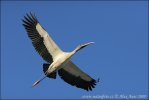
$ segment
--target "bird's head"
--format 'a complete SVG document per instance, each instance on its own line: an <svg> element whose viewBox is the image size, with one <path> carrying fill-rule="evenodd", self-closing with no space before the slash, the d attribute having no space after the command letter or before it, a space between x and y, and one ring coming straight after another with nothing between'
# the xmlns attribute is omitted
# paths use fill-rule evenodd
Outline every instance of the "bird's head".
<svg viewBox="0 0 149 100"><path fill-rule="evenodd" d="M76 46L78 47L75 49L75 52L77 52L83 48L89 45L95 43L93 42L89 42L87 43Z"/></svg>

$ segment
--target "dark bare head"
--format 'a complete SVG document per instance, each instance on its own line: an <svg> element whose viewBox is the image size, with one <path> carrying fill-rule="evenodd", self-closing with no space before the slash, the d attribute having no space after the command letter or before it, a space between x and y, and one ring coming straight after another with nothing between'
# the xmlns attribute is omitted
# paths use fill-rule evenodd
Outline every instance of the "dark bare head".
<svg viewBox="0 0 149 100"><path fill-rule="evenodd" d="M89 43L82 44L77 46L77 47L74 51L75 53L82 49L83 48L89 45L95 43L93 42L87 42Z"/></svg>

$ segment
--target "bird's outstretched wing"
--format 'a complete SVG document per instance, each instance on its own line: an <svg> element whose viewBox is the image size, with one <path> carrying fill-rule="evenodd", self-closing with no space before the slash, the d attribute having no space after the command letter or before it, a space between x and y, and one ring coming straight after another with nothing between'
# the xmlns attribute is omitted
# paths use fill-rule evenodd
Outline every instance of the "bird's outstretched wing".
<svg viewBox="0 0 149 100"><path fill-rule="evenodd" d="M57 54L62 52L61 50L52 39L49 35L42 27L35 16L35 14L34 16L31 12L30 14L27 14L22 21L23 21L23 25L25 28L27 32L29 37L32 41L32 43L36 50L42 58L46 61L50 63L53 62L54 56L55 58Z"/></svg>
<svg viewBox="0 0 149 100"><path fill-rule="evenodd" d="M59 70L58 69L58 73L63 80L68 83L72 85L73 86L77 86L75 87L81 88L86 90L88 91L93 89L91 88L94 88L97 82L97 81L92 78L88 75L79 69L73 62L69 61L66 65L67 66L65 66Z"/></svg>

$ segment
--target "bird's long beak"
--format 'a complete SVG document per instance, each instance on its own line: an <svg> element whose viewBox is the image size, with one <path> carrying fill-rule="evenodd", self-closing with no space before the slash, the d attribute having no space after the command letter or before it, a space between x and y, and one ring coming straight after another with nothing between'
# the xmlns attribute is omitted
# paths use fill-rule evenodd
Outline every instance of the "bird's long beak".
<svg viewBox="0 0 149 100"><path fill-rule="evenodd" d="M96 42L89 42L84 45L94 44Z"/></svg>
<svg viewBox="0 0 149 100"><path fill-rule="evenodd" d="M82 44L77 46L77 47L73 52L75 53L79 51L81 49L89 45L89 44L93 44L95 42L87 42L89 43Z"/></svg>
<svg viewBox="0 0 149 100"><path fill-rule="evenodd" d="M96 42L89 42L81 45L84 47L87 46L91 44L94 44Z"/></svg>

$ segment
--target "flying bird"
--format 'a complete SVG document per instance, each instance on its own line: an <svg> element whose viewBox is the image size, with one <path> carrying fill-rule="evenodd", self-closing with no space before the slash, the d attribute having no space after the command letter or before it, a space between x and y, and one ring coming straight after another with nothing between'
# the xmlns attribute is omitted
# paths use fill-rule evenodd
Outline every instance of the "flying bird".
<svg viewBox="0 0 149 100"><path fill-rule="evenodd" d="M25 29L27 32L28 36L31 40L34 47L39 54L47 63L44 63L43 66L43 71L45 76L39 80L38 80L32 85L33 87L35 86L45 78L47 77L50 78L56 79L58 73L61 78L62 79L69 84L78 88L85 89L83 90L91 91L95 86L98 81L92 78L87 74L77 67L70 59L74 54L83 48L89 45L94 43L95 42L90 42L83 44L77 46L73 51L69 52L65 52L61 50L58 46L52 39L48 33L46 31L41 25L37 19L35 15L36 14L28 13L30 14L26 14L22 20L23 21L23 25Z"/></svg>

